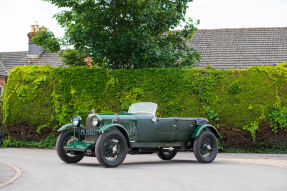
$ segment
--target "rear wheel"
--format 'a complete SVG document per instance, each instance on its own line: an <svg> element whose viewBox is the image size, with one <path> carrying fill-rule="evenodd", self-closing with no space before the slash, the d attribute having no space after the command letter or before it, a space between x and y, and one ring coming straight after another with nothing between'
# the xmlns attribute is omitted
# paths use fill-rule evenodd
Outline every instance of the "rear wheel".
<svg viewBox="0 0 287 191"><path fill-rule="evenodd" d="M100 164L108 168L109 167L116 167L121 164L124 160L126 156L127 152L127 143L126 139L122 133L116 130L110 130L103 134L101 134L96 143L96 157Z"/></svg>
<svg viewBox="0 0 287 191"><path fill-rule="evenodd" d="M74 151L65 151L64 147L74 142L78 142L78 134L79 134L77 130L75 132L75 138L74 135L74 129L70 129L61 133L57 139L56 147L58 156L59 156L61 160L67 163L76 163L80 161L84 157L84 153L80 153L75 154Z"/></svg>
<svg viewBox="0 0 287 191"><path fill-rule="evenodd" d="M169 151L160 151L157 153L158 157L162 159L163 160L170 160L175 157L175 156L177 153L177 151L173 150Z"/></svg>
<svg viewBox="0 0 287 191"><path fill-rule="evenodd" d="M217 154L218 150L218 144L217 139L214 134L210 131L206 130L208 131L204 131L195 139L193 147L194 153L195 156L198 161L202 163L208 163L212 162L215 158Z"/></svg>

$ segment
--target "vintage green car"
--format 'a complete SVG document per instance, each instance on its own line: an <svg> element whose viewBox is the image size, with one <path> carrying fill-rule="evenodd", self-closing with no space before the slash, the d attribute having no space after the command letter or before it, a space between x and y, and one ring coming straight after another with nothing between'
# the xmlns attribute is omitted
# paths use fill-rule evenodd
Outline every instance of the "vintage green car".
<svg viewBox="0 0 287 191"><path fill-rule="evenodd" d="M157 153L158 157L164 160L169 160L175 157L178 151L193 151L197 160L202 163L211 163L215 158L218 151L218 145L217 138L219 138L219 134L215 127L209 124L207 120L203 118L181 117L177 117L159 118L155 116L157 107L157 104L149 102L141 102L130 105L128 113L93 113L89 115L86 121L86 129L81 124L82 120L80 116L75 115L69 124L64 125L57 131L63 131L59 136L57 140L57 152L59 157L66 163L77 163L85 156L91 156L96 157L100 164L106 167L115 167L121 164L124 160L127 154L148 154Z"/></svg>

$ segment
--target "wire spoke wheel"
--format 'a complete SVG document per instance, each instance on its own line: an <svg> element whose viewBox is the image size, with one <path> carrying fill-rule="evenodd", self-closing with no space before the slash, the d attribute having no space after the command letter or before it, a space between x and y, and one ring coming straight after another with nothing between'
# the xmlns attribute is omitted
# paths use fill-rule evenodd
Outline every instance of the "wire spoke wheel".
<svg viewBox="0 0 287 191"><path fill-rule="evenodd" d="M157 153L158 157L162 159L163 160L170 160L175 157L175 156L177 153L178 152L173 149L171 150L165 151L167 150L163 151L160 151Z"/></svg>
<svg viewBox="0 0 287 191"><path fill-rule="evenodd" d="M75 142L78 142L78 138L73 136L74 135L69 135L71 136L67 136L64 140L63 145L63 149L67 146ZM73 158L75 158L79 156L77 155L76 155L74 151L65 151L65 153L68 157Z"/></svg>
<svg viewBox="0 0 287 191"><path fill-rule="evenodd" d="M123 153L123 143L120 138L116 136L112 136L105 140L103 147L103 153L104 157L107 162L114 163L118 161L121 157Z"/></svg>
<svg viewBox="0 0 287 191"><path fill-rule="evenodd" d="M77 154L76 155L75 151L67 151L66 152L65 147L75 142L79 142L78 137L79 133L76 129L74 133L74 129L69 129L61 133L57 139L56 147L57 149L57 153L61 160L67 163L76 163L80 161L84 156L84 152L77 152ZM75 132L75 137L74 135Z"/></svg>
<svg viewBox="0 0 287 191"><path fill-rule="evenodd" d="M204 130L206 131L201 132L199 136L194 140L193 148L194 154L197 160L202 163L208 163L212 162L215 158L217 154L218 150L218 144L217 139L214 134L210 131L208 130Z"/></svg>
<svg viewBox="0 0 287 191"><path fill-rule="evenodd" d="M96 154L97 160L98 160L100 164L108 168L111 167L116 167L121 164L124 160L128 151L127 142L127 141L125 137L120 131L114 130L110 130L100 135L96 143L96 150L95 148Z"/></svg>
<svg viewBox="0 0 287 191"><path fill-rule="evenodd" d="M207 137L204 137L201 143L200 148L200 154L201 154L203 158L208 158L212 157L212 156L214 153L215 146L214 141L210 136L205 136Z"/></svg>
<svg viewBox="0 0 287 191"><path fill-rule="evenodd" d="M171 155L173 152L171 151L167 152L163 152L163 154L165 154L167 156Z"/></svg>

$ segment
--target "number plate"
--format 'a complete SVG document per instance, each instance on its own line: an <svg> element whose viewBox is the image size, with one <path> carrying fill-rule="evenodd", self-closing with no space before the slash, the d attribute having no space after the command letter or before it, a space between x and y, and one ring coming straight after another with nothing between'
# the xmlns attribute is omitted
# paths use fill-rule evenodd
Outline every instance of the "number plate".
<svg viewBox="0 0 287 191"><path fill-rule="evenodd" d="M81 129L81 135L94 135L95 133L95 129Z"/></svg>

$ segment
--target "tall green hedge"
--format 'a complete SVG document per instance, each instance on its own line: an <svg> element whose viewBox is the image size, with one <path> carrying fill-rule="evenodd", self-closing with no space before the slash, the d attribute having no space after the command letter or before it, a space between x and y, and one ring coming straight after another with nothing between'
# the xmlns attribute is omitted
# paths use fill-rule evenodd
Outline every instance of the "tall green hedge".
<svg viewBox="0 0 287 191"><path fill-rule="evenodd" d="M10 139L33 140L40 140L53 133L62 125L69 122L74 114L78 114L85 118L93 108L98 112L118 112L127 111L130 104L141 101L154 102L158 104L157 116L161 117L176 116L189 117L187 116L208 118L213 125L222 133L221 145L225 147L246 148L282 148L287 149L286 119L287 93L287 64L282 64L278 66L264 66L252 67L247 69L215 70L211 67L204 69L153 69L131 70L110 70L82 67L60 68L34 66L18 67L12 70L8 80L4 101L4 120Z"/></svg>

